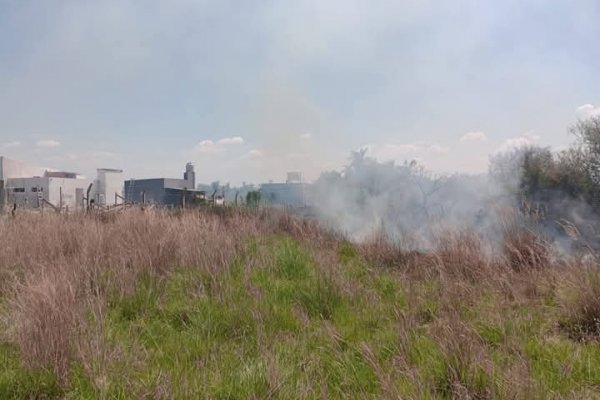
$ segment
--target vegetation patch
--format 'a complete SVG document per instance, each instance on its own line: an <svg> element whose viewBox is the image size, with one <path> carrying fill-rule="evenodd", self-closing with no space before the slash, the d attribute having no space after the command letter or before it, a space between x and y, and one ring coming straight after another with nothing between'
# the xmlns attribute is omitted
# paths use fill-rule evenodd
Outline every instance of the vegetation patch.
<svg viewBox="0 0 600 400"><path fill-rule="evenodd" d="M16 242L0 249L0 259L25 265L22 254L28 254L31 269L21 271L19 280L7 282L0 310L0 398L14 399L173 398L239 399L254 398L398 398L596 398L600 393L600 352L593 324L597 270L577 265L566 268L513 268L507 258L493 270L470 248L460 249L457 240L425 257L415 255L409 260L393 245L381 242L374 247L342 241L332 243L313 240L317 230L286 216L284 223L260 213L181 213L176 216L148 211L143 215L127 214L109 221L96 221L85 217L62 220L52 215L30 224L15 225L29 243ZM58 224L69 233L69 258L65 258L60 237L50 244L27 232L31 227ZM39 338L39 352L27 353L32 338ZM43 254L22 252L21 246L45 249ZM64 344L68 344L68 352L43 351ZM79 232L82 226L95 232L90 238ZM378 247L387 253L377 258Z"/></svg>

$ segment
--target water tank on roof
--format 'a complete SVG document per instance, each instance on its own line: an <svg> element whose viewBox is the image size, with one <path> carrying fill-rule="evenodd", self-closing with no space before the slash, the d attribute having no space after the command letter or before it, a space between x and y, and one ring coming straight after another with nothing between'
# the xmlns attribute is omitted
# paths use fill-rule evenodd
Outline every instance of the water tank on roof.
<svg viewBox="0 0 600 400"><path fill-rule="evenodd" d="M292 172L288 172L287 174L287 178L286 182L289 183L298 183L302 181L302 179L301 172L294 171Z"/></svg>

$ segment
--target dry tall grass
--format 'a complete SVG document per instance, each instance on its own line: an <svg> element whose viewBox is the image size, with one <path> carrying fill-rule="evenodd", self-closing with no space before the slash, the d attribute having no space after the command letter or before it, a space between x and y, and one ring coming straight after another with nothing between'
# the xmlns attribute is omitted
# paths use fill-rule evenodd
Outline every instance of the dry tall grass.
<svg viewBox="0 0 600 400"><path fill-rule="evenodd" d="M337 272L340 261L336 254L344 254L344 240L319 228L317 223L274 212L233 210L173 212L131 210L110 217L93 215L51 215L21 214L17 218L3 217L0 221L0 237L4 239L0 251L0 298L6 299L6 317L4 323L4 340L17 345L24 365L29 368L50 367L65 386L69 381L74 360L101 383L102 367L111 357L119 357L118 350L103 342L103 318L109 299L124 297L134 292L141 276L166 277L174 268L194 268L213 278L213 287L219 288L218 273L230 267L249 244L249 239L261 240L275 234L286 234L307 245L311 250L323 281L350 296L360 290L360 281L341 277ZM471 233L447 233L439 238L436 248L429 252L405 251L380 235L357 246L358 256L374 270L383 268L397 274L410 288L407 301L415 307L396 316L406 332L424 323L431 324L431 332L450 361L446 379L435 387L422 389L457 398L493 398L499 395L494 387L477 381L480 370L490 374L492 362L484 337L471 326L461 322L465 304L477 304L483 296L493 293L506 300L506 307L540 301L552 290L563 316L555 323L575 341L596 341L600 339L600 275L595 262L553 262L547 244L528 231L507 231L503 254L483 254L479 237ZM418 373L410 367L409 356L414 339L399 333L398 371L384 371L368 346L363 345L363 354L378 375L386 396L393 397L392 381L396 374L418 378ZM534 392L527 364L513 363L502 379L512 378L515 382L506 382L505 396L516 398ZM425 309L421 300L433 290L443 301L433 309ZM433 276L440 285L431 287L426 284ZM506 347L522 353L514 344L506 343ZM493 311L485 317L494 318Z"/></svg>
<svg viewBox="0 0 600 400"><path fill-rule="evenodd" d="M69 216L24 214L16 218L3 219L0 223L0 235L4 242L0 252L0 267L4 278L2 288L9 301L10 315L8 335L19 346L26 366L35 367L51 365L63 382L68 378L70 362L73 358L86 358L79 352L91 350L76 346L79 333L86 324L84 313L85 309L102 310L109 292L124 295L134 292L139 274L163 274L177 266L190 265L214 275L219 269L231 264L249 235L259 235L268 232L265 219L243 213L233 213L225 218L215 214L194 212L179 214L158 211L144 212L133 210L108 219L102 216L74 215Z"/></svg>

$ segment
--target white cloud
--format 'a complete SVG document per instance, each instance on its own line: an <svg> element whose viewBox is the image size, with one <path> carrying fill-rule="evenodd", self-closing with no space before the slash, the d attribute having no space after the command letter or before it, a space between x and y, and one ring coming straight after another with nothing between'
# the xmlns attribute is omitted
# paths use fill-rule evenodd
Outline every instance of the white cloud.
<svg viewBox="0 0 600 400"><path fill-rule="evenodd" d="M600 106L595 106L591 104L586 104L579 106L576 110L576 114L579 118L583 118L583 119L600 116Z"/></svg>
<svg viewBox="0 0 600 400"><path fill-rule="evenodd" d="M209 139L203 140L198 143L194 147L194 152L202 154L210 154L221 153L226 151L227 147L231 145L236 145L243 144L244 142L243 138L238 136L233 137L227 137L214 141Z"/></svg>
<svg viewBox="0 0 600 400"><path fill-rule="evenodd" d="M303 133L305 134L301 134L300 137L302 139L307 140L312 138L312 134L310 133Z"/></svg>
<svg viewBox="0 0 600 400"><path fill-rule="evenodd" d="M487 137L485 133L481 131L471 131L473 132L468 132L462 136L461 135L460 142L477 142L484 141L488 138Z"/></svg>
<svg viewBox="0 0 600 400"><path fill-rule="evenodd" d="M17 141L10 141L12 142L7 142L1 145L2 148L14 148L19 147L21 146L21 142Z"/></svg>
<svg viewBox="0 0 600 400"><path fill-rule="evenodd" d="M214 144L215 143L211 140L203 140L198 143L198 146L204 147L205 146L213 146Z"/></svg>
<svg viewBox="0 0 600 400"><path fill-rule="evenodd" d="M224 150L223 148L211 140L202 140L194 147L194 151L198 153L205 154L211 154L221 152Z"/></svg>
<svg viewBox="0 0 600 400"><path fill-rule="evenodd" d="M243 156L243 158L247 158L254 159L262 158L264 156L263 152L257 149L253 149L251 150Z"/></svg>
<svg viewBox="0 0 600 400"><path fill-rule="evenodd" d="M47 139L49 140L40 140L35 143L36 147L43 148L55 148L60 146L61 144L60 142L52 139Z"/></svg>
<svg viewBox="0 0 600 400"><path fill-rule="evenodd" d="M531 132L524 134L520 136L509 138L500 146L498 148L494 153L500 153L520 148L534 145L535 143L539 141L540 137L539 135L536 135Z"/></svg>
<svg viewBox="0 0 600 400"><path fill-rule="evenodd" d="M228 137L218 140L217 144L225 145L240 144L244 143L244 142L243 138L239 136L234 136L236 137Z"/></svg>

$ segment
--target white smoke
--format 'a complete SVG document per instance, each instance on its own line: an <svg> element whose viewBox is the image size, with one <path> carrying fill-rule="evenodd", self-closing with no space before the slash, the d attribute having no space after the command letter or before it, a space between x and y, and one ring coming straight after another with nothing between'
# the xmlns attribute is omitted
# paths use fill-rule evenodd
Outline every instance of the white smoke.
<svg viewBox="0 0 600 400"><path fill-rule="evenodd" d="M534 205L523 204L520 194L524 151L523 149L494 155L490 161L489 174L471 175L434 175L414 161L398 165L392 162L381 163L368 156L366 150L353 153L349 164L341 172L324 172L314 185L311 201L317 216L329 227L341 232L351 239L360 241L381 233L397 241L409 242L422 249L432 247L441 232L467 230L478 234L494 247L500 246L508 223L535 231L549 241L554 242L557 248L563 252L570 252L577 239L595 237L598 223L592 223L598 220L588 205L563 193L544 193L544 204L552 205L539 212ZM577 232L578 238L570 237L573 227ZM546 219L539 217L546 212Z"/></svg>
<svg viewBox="0 0 600 400"><path fill-rule="evenodd" d="M468 176L464 175L436 176L414 162L397 165L393 162L381 163L367 156L366 150L354 153L348 166L341 172L332 172L324 173L315 184L312 199L317 215L327 224L356 240L361 240L381 231L394 238L400 238L410 236L418 239L421 244L426 245L431 242L435 231L446 228L488 230L493 209L513 205L513 198L505 195L506 189L493 184L486 175Z"/></svg>

